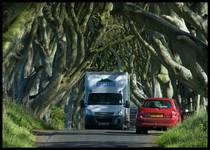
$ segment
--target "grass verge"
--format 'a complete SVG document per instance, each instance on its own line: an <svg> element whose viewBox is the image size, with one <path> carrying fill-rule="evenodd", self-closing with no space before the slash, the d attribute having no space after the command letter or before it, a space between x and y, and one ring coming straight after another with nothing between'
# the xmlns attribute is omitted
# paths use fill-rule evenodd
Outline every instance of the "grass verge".
<svg viewBox="0 0 210 150"><path fill-rule="evenodd" d="M64 125L65 115L64 109L60 107L56 106L54 106L51 110L50 119L50 123L54 128L59 129L64 129Z"/></svg>
<svg viewBox="0 0 210 150"><path fill-rule="evenodd" d="M181 124L177 125L177 127L170 129L159 137L156 142L158 144L163 147L207 147L208 143L208 115L206 111L202 111L198 114L195 114L182 122Z"/></svg>
<svg viewBox="0 0 210 150"><path fill-rule="evenodd" d="M13 102L4 102L4 106L6 110L6 111L3 112L3 147L36 147L35 142L35 137L32 133L32 130L35 129L52 129L54 128L49 125L48 125L41 120L37 118L33 117L33 115L29 112L22 106Z"/></svg>

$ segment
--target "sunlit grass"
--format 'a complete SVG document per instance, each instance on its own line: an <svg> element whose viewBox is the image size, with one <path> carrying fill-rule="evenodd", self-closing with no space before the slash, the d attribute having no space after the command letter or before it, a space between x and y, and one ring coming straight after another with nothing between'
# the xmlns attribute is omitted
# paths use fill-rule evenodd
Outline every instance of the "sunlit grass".
<svg viewBox="0 0 210 150"><path fill-rule="evenodd" d="M3 117L3 147L36 147L35 142L35 137L32 133L32 130L35 129L53 129L51 126L46 124L42 121L37 118L33 117L33 115L29 112L22 106L11 102L7 102L6 104L5 102L6 113L4 110Z"/></svg>
<svg viewBox="0 0 210 150"><path fill-rule="evenodd" d="M208 141L208 136L207 138L208 132L208 116L206 111L202 111L198 114L196 114L191 117L190 117L184 121L176 127L169 130L162 135L161 135L157 141L157 143L163 147L207 147Z"/></svg>
<svg viewBox="0 0 210 150"><path fill-rule="evenodd" d="M54 106L51 110L50 119L50 123L54 128L59 129L64 129L65 115L64 109L60 107L56 106Z"/></svg>
<svg viewBox="0 0 210 150"><path fill-rule="evenodd" d="M4 114L3 129L3 146L8 147L32 147L34 146L35 138L30 132L27 128L23 127L20 126L13 121L8 115Z"/></svg>

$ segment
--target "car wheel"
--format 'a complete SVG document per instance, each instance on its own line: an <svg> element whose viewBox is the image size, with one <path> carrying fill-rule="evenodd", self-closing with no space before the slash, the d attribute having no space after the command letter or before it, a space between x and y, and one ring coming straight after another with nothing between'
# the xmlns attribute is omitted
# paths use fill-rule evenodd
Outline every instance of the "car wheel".
<svg viewBox="0 0 210 150"><path fill-rule="evenodd" d="M139 134L147 134L148 132L148 130L136 127L136 133Z"/></svg>
<svg viewBox="0 0 210 150"><path fill-rule="evenodd" d="M143 134L148 134L148 130L144 129L143 132Z"/></svg>
<svg viewBox="0 0 210 150"><path fill-rule="evenodd" d="M136 133L138 134L142 133L141 132L140 128L137 128L136 126Z"/></svg>
<svg viewBox="0 0 210 150"><path fill-rule="evenodd" d="M165 127L164 126L163 131L167 131L167 127Z"/></svg>

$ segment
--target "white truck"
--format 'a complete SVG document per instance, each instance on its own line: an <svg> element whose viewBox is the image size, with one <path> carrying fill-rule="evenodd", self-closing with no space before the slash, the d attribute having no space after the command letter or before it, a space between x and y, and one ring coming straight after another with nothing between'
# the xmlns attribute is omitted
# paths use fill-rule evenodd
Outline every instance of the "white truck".
<svg viewBox="0 0 210 150"><path fill-rule="evenodd" d="M102 127L106 127L125 130L129 128L130 124L130 83L129 76L127 72L119 72L115 73L109 72L87 72L85 76L85 92L84 101L82 101L82 107L84 108L85 124L85 129L95 128Z"/></svg>

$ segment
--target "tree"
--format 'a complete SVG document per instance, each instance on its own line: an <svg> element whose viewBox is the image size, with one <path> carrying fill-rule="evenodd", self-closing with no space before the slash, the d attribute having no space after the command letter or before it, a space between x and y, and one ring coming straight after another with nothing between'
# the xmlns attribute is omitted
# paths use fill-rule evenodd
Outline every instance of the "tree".
<svg viewBox="0 0 210 150"><path fill-rule="evenodd" d="M72 88L81 80L87 70L112 71L128 71L131 77L131 99L138 107L145 97L160 96L178 98L182 89L177 89L177 83L182 83L184 88L192 90L198 95L202 97L207 97L208 83L207 67L208 58L207 43L207 18L208 14L207 9L207 3L84 3L54 3L21 3L15 4L4 3L3 16L4 21L3 26L3 93L7 96L12 96L16 98L18 102L23 103L33 111L33 113L41 118L56 104L67 101L71 95ZM75 116L79 116L79 102L82 98L79 96L76 100L74 110L72 111Z"/></svg>

